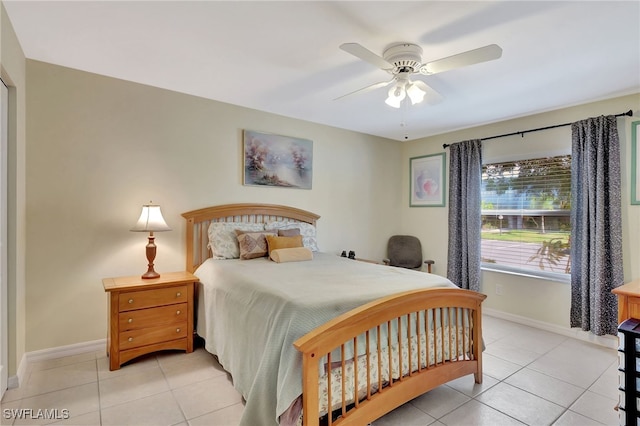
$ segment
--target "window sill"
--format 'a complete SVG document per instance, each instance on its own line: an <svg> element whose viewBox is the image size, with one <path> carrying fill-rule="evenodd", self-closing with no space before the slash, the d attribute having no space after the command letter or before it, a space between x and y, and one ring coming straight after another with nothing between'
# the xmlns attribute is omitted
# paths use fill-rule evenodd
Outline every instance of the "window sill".
<svg viewBox="0 0 640 426"><path fill-rule="evenodd" d="M559 282L567 284L571 284L571 274L566 274L542 271L538 272L528 271L521 269L507 267L487 264L481 264L481 270L486 271L501 273L536 279Z"/></svg>

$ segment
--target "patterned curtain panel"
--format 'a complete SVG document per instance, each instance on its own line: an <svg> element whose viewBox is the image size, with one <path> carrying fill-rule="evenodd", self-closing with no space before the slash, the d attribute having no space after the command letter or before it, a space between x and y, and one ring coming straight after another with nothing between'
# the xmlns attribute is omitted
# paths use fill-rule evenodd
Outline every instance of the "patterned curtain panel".
<svg viewBox="0 0 640 426"><path fill-rule="evenodd" d="M617 334L617 300L610 290L623 284L622 232L621 223L621 191L620 150L616 118L612 116L602 116L581 121L572 124L572 202L571 214L572 230L571 257L572 261L571 274L571 305L570 322L572 327L580 327L597 335Z"/></svg>
<svg viewBox="0 0 640 426"><path fill-rule="evenodd" d="M455 284L462 288L479 291L480 287L481 215L481 185L482 165L481 140L470 140L450 145L449 198L449 220L447 277Z"/></svg>

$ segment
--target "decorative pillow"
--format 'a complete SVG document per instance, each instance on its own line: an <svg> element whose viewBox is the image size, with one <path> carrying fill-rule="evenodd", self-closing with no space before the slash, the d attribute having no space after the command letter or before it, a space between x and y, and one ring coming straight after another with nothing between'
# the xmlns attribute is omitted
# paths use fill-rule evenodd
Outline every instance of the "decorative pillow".
<svg viewBox="0 0 640 426"><path fill-rule="evenodd" d="M290 237L283 237L272 235L266 235L266 237L268 248L268 252L269 254L274 250L286 248L290 248L303 247L302 237L301 235Z"/></svg>
<svg viewBox="0 0 640 426"><path fill-rule="evenodd" d="M275 221L265 224L265 229L274 230L289 230L297 228L300 230L300 234L303 238L303 245L313 251L319 251L316 238L316 230L315 226L305 222L276 221Z"/></svg>
<svg viewBox="0 0 640 426"><path fill-rule="evenodd" d="M266 239L266 235L275 235L274 233L260 232L247 232L236 230L240 253L240 259L247 260L267 256L268 252L268 247Z"/></svg>
<svg viewBox="0 0 640 426"><path fill-rule="evenodd" d="M283 236L288 237L300 235L300 228L294 228L290 229L279 229L277 232L278 236Z"/></svg>
<svg viewBox="0 0 640 426"><path fill-rule="evenodd" d="M212 251L213 257L221 259L228 259L239 258L240 254L239 245L235 230L240 230L248 232L255 232L264 231L264 224L260 223L236 222L212 222L208 229L209 247Z"/></svg>
<svg viewBox="0 0 640 426"><path fill-rule="evenodd" d="M270 259L278 263L292 262L312 260L313 258L313 254L311 250L305 247L298 247L294 248L284 248L272 250L270 254Z"/></svg>

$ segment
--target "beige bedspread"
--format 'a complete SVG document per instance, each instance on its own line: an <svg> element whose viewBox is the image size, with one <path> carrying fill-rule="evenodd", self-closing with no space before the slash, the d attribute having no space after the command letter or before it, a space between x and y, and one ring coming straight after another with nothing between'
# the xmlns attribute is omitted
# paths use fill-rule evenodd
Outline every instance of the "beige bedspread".
<svg viewBox="0 0 640 426"><path fill-rule="evenodd" d="M199 294L198 334L205 338L207 350L216 355L225 369L231 373L235 387L241 392L246 401L242 425L277 424L279 417L302 392L301 371L301 356L293 347L294 341L316 327L339 315L365 303L395 293L418 288L455 287L451 282L441 276L399 268L360 262L325 253L315 253L313 261L276 263L264 258L248 260L208 260L195 272L201 282Z"/></svg>

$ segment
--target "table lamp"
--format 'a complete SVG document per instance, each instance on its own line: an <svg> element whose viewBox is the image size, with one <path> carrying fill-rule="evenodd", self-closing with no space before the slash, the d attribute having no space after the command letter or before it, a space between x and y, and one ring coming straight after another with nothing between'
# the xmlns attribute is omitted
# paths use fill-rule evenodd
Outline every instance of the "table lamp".
<svg viewBox="0 0 640 426"><path fill-rule="evenodd" d="M148 262L148 271L141 276L144 279L160 278L160 274L154 270L154 260L156 256L156 249L154 232L170 231L171 230L163 218L160 207L159 205L154 205L150 203L150 204L143 205L141 214L137 222L129 231L140 232L149 232L148 243L146 246L146 255Z"/></svg>

